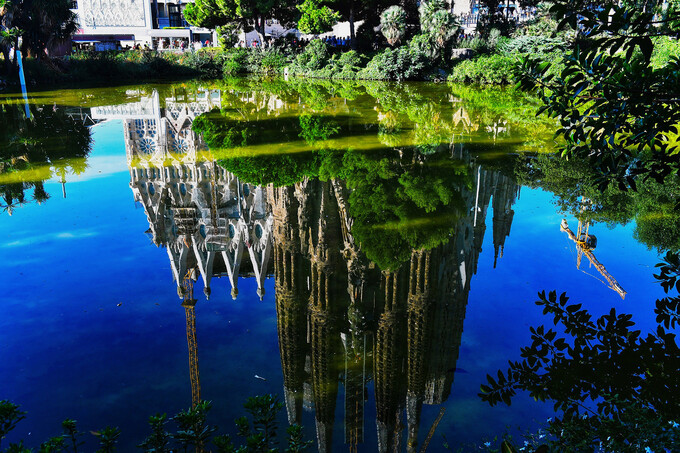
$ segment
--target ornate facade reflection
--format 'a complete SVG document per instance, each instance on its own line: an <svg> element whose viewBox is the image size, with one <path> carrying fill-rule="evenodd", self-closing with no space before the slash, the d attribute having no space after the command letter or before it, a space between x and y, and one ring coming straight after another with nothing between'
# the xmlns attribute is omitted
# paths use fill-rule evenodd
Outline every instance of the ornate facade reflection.
<svg viewBox="0 0 680 453"><path fill-rule="evenodd" d="M377 430L377 451L419 451L428 441L428 427L420 427L423 405L440 406L451 396L468 299L487 228L488 210L492 207L494 266L502 254L513 220L513 207L520 190L513 179L479 164L462 148L453 152L452 158L466 167L472 183L459 188L465 209L448 240L434 247L410 250L410 259L396 270L382 270L366 256L352 232L355 220L350 215L350 190L343 180L305 179L288 187L254 186L229 173L208 157L201 138L190 130L194 116L219 105L220 95L207 91L193 94L193 102L176 102L175 98L165 99L163 109L158 94L142 100L135 111L115 113L124 120L131 189L135 199L144 209L150 226L147 232L155 245L166 249L179 296L186 300L184 277L196 268L209 298L212 278L227 277L233 298L237 298L239 276L257 279L257 293L262 300L266 276L273 275L284 398L289 423L301 423L304 410L314 411L317 449L325 453L341 442L333 437L339 405L344 413L342 441L348 450L356 451L363 442L367 428ZM369 386L373 382L376 420L366 421ZM193 303L187 313L187 327L193 320Z"/></svg>

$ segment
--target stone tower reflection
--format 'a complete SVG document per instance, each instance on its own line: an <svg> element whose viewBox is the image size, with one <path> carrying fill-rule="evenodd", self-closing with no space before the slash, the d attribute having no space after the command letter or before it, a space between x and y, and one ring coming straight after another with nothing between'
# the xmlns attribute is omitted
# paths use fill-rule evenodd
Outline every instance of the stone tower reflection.
<svg viewBox="0 0 680 453"><path fill-rule="evenodd" d="M351 220L345 207L346 189L341 181L300 183L292 187L269 189L268 198L274 218L275 267L279 341L289 421L298 423L304 403L304 388L309 385L316 420L317 442L320 451L329 451L332 444L332 427L340 385L344 391L344 441L350 451L364 440L364 417L367 382L374 381L378 451L418 451L424 439L419 434L422 405L442 405L449 397L454 378L472 277L476 272L486 227L486 213L492 201L503 209L503 215L494 215L494 231L503 231L502 242L507 236L517 189L511 179L475 166L474 190L463 191L465 202L470 207L468 215L458 220L453 237L446 243L429 250L413 250L409 262L396 271L381 271L364 256L351 235ZM308 308L302 301L309 296Z"/></svg>

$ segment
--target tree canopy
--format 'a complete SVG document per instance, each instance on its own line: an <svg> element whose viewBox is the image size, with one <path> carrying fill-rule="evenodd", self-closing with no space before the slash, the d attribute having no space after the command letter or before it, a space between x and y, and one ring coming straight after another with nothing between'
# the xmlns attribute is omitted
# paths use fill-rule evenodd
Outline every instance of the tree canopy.
<svg viewBox="0 0 680 453"><path fill-rule="evenodd" d="M29 55L39 58L47 57L55 48L68 40L79 28L76 15L71 9L71 2L67 0L0 0L0 48L5 60L5 70L9 71L9 52L11 47L18 48L19 38L22 38L22 52Z"/></svg>
<svg viewBox="0 0 680 453"><path fill-rule="evenodd" d="M655 67L651 59L654 48L654 37L671 34L676 35L680 30L678 13L657 21L653 12L646 12L634 6L611 4L595 8L581 0L560 0L550 9L559 21L558 28L571 27L579 32L574 48L565 55L563 70L558 74L549 73L549 64L528 57L523 64L520 76L522 88L537 91L544 103L542 110L561 121L556 134L565 139L562 154L567 157L586 160L599 173L600 188L612 184L635 189L639 176L663 181L670 174L680 175L680 161L677 157L680 120L680 104L676 96L680 83L680 58L672 57L664 67Z"/></svg>
<svg viewBox="0 0 680 453"><path fill-rule="evenodd" d="M340 14L327 6L323 0L305 0L296 7L301 12L301 16L298 22L298 29L304 33L318 34L330 31L340 18Z"/></svg>

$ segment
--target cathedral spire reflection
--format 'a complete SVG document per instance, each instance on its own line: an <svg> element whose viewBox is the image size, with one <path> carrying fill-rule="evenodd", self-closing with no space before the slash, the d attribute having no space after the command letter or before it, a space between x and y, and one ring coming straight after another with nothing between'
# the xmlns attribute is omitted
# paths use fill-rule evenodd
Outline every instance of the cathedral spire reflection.
<svg viewBox="0 0 680 453"><path fill-rule="evenodd" d="M146 214L153 244L166 249L179 296L185 298L182 277L195 268L202 281L206 298L216 293L214 278L227 278L233 298L237 298L239 277L255 278L258 298L263 299L266 276L273 274L284 400L289 424L302 423L304 410L313 410L317 450L326 453L341 444L349 451L360 451L367 437L367 413L371 413L369 389L374 388L377 451L420 451L429 434L420 427L424 406L440 406L449 399L455 376L468 299L486 233L489 206L493 211L494 268L502 254L514 217L512 208L520 191L512 178L478 164L462 147L439 160L429 159L428 154L409 149L392 154L401 168L408 168L413 198L426 207L432 194L422 187L427 171L441 171L441 190L447 192L452 208L445 207L438 218L380 225L360 236L352 209L355 191L349 181L335 176L324 181L305 177L288 186L256 186L223 169L214 159L190 127L195 115L218 105L220 97L210 92L192 94L198 101L181 106L177 95L164 101L156 94L139 102L137 114L132 107L121 114L126 126L126 144L133 195ZM397 248L394 244L375 240L396 230L406 236L436 238L405 249L387 250L399 258L395 266L381 266L375 257L376 245ZM185 302L191 364L191 347L190 326L193 321L193 304ZM334 437L334 426L341 407L343 435ZM463 176L453 182L446 180L448 168ZM358 238L376 241L370 254ZM396 209L413 209L407 205L396 205ZM379 200L358 200L369 205Z"/></svg>

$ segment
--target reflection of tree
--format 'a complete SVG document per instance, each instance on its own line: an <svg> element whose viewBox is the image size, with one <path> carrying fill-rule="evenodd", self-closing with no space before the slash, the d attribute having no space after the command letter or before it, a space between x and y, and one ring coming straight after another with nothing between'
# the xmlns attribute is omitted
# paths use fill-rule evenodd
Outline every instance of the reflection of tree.
<svg viewBox="0 0 680 453"><path fill-rule="evenodd" d="M90 130L79 121L70 117L61 109L56 106L50 107L31 107L31 119L26 119L21 106L5 103L0 106L0 122L4 125L0 134L0 176L4 175L6 179L13 182L1 186L5 203L4 208L10 212L16 205L25 203L24 191L33 188L33 199L40 203L46 201L49 197L44 188L42 180L27 176L31 170L49 165L57 176L64 182L67 174L81 174L87 167L85 158L89 155L91 144ZM43 178L49 178L51 172L47 172Z"/></svg>
<svg viewBox="0 0 680 453"><path fill-rule="evenodd" d="M349 198L350 214L355 220L353 232L368 257L384 269L394 269L409 258L411 249L432 248L447 240L453 229L456 220L462 212L462 201L460 197L460 187L466 183L467 167L443 154L424 156L412 149L394 150L389 149L369 152L349 151L342 153L329 153L322 165L321 176L344 179L351 190Z"/></svg>
<svg viewBox="0 0 680 453"><path fill-rule="evenodd" d="M287 187L267 187L268 206L272 213L276 291L277 323L289 422L299 422L303 407L314 407L319 451L329 451L339 396L344 393L344 428L346 449L357 452L364 438L368 382L374 381L378 451L419 451L424 438L420 425L424 405L440 405L448 399L454 379L471 279L474 275L485 232L486 215L492 196L503 207L514 204L516 187L512 181L498 172L482 169L464 153L445 153L423 156L413 149L372 151L324 152L320 180L308 179ZM495 214L493 231L509 229L509 223L500 222ZM395 213L405 216L389 225L384 224ZM396 268L386 270L374 255ZM344 392L339 391L338 383L343 382Z"/></svg>
<svg viewBox="0 0 680 453"><path fill-rule="evenodd" d="M298 117L271 118L256 120L240 119L233 113L234 107L220 111L214 110L195 119L192 127L194 131L202 134L205 141L214 153L223 152L224 158L219 161L221 166L248 182L263 185L272 183L276 186L290 185L317 174L319 165L319 151L329 139L338 133L340 128L333 120L325 116L304 114ZM308 147L293 153L282 151L267 145L299 141L302 138ZM252 148L258 152L249 152Z"/></svg>
<svg viewBox="0 0 680 453"><path fill-rule="evenodd" d="M680 227L680 214L675 208L680 190L680 182L679 178L668 177L662 185L652 179L639 182L637 191L623 190L612 185L603 190L598 187L598 173L585 161L560 159L544 153L517 161L516 172L521 183L531 187L539 187L555 194L556 202L560 209L587 221L602 222L610 225L627 223L635 219L635 237L650 247L655 247L661 250L680 250L680 239L677 232ZM588 209L583 210L585 199Z"/></svg>
<svg viewBox="0 0 680 453"><path fill-rule="evenodd" d="M643 451L670 451L677 447L680 437L677 421L680 413L677 396L680 391L680 351L674 338L680 315L680 298L677 294L676 282L680 274L680 258L669 253L658 278L666 291L676 295L656 301L657 328L645 336L638 330L633 330L632 315L617 314L615 309L595 320L580 304L568 305L566 295L540 293L537 305L542 306L545 314L551 315L559 330L543 326L531 329L532 344L521 349L522 362L511 362L506 374L499 371L497 377L488 376L488 385L482 385L481 398L493 405L502 401L508 404L518 390L526 390L535 399L553 402L561 415L551 420L548 430L554 437L551 442L557 451L587 451L599 444L604 451L638 452Z"/></svg>
<svg viewBox="0 0 680 453"><path fill-rule="evenodd" d="M308 114L304 114L299 117L300 129L300 137L304 139L306 143L312 145L320 141L326 141L336 134L340 129L333 121L321 116L315 116Z"/></svg>

